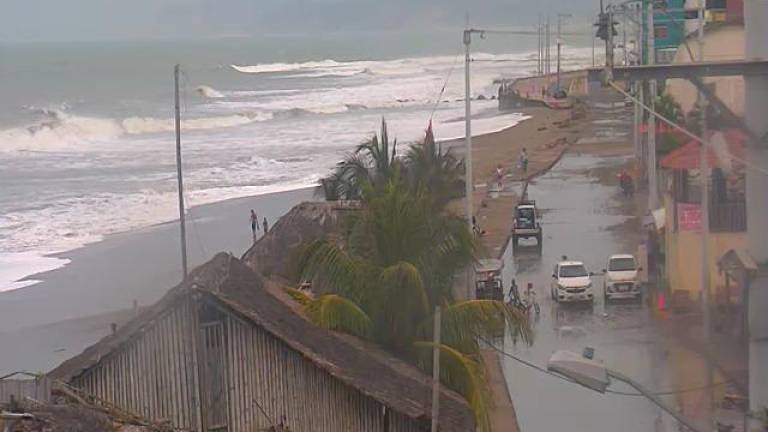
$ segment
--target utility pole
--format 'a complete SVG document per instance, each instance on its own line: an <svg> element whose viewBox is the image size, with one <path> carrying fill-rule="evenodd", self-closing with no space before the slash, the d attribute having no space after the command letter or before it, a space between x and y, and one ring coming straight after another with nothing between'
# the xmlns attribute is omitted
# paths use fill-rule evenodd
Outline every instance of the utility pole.
<svg viewBox="0 0 768 432"><path fill-rule="evenodd" d="M627 18L627 13L625 9L622 15L623 19L622 28L623 38L622 42L624 62L624 67L629 65L628 59L627 42L627 35L626 28L629 21Z"/></svg>
<svg viewBox="0 0 768 432"><path fill-rule="evenodd" d="M537 74L540 75L542 74L542 30L541 15L539 15L537 25Z"/></svg>
<svg viewBox="0 0 768 432"><path fill-rule="evenodd" d="M701 283L703 310L703 328L706 354L705 381L707 389L705 398L706 402L706 417L711 418L714 404L712 399L713 371L711 346L712 340L710 270L709 247L710 219L710 194L709 190L710 172L708 157L709 150L708 145L710 141L707 124L707 101L705 95L699 90L697 97L700 113L701 136L703 140L700 150L701 204ZM698 62L704 62L704 26L705 0L699 0L698 17L698 32L697 36L698 48Z"/></svg>
<svg viewBox="0 0 768 432"><path fill-rule="evenodd" d="M557 44L557 71L556 69L557 77L557 90L560 90L561 84L561 47L562 43L561 38L561 27L562 19L572 16L569 14L564 14L558 13L557 18L557 38L556 42Z"/></svg>
<svg viewBox="0 0 768 432"><path fill-rule="evenodd" d="M639 128L640 121L640 117L642 110L638 103L633 103L633 146L636 159L641 161L641 146L640 144L641 140ZM632 81L632 89L635 96L639 99L641 90L641 87L637 81ZM637 30L640 26L636 26L635 31L635 47L636 55L639 56L640 37ZM637 11L633 9L633 14Z"/></svg>
<svg viewBox="0 0 768 432"><path fill-rule="evenodd" d="M765 228L768 218L768 200L765 195L768 190L768 176L754 169L747 168L746 172L747 218L747 240L750 254L760 269L753 278L748 289L749 343L749 401L751 410L756 413L768 405L768 316L765 312L768 308L768 276L765 271L765 265L768 261L768 232ZM754 134L762 139L756 142L748 139L747 159L750 163L764 169L768 166L768 124L765 120L765 116L768 111L768 77L764 75L745 75L745 120L748 127ZM744 0L745 39L745 58L768 58L768 46L765 42L768 38L768 3L764 0ZM751 430L758 430L760 424L754 419Z"/></svg>
<svg viewBox="0 0 768 432"><path fill-rule="evenodd" d="M614 55L613 22L613 8L609 5L607 9L608 27L607 33L606 48L607 46L606 55L606 66L609 71L613 71L614 61Z"/></svg>
<svg viewBox="0 0 768 432"><path fill-rule="evenodd" d="M432 385L432 391L431 432L438 432L439 416L439 403L440 367L440 357L441 335L441 309L439 305L435 307L434 325L433 336L434 334L433 349L433 362Z"/></svg>
<svg viewBox="0 0 768 432"><path fill-rule="evenodd" d="M550 48L551 44L550 39L550 17L547 13L546 20L546 24L545 47L545 75L549 75L551 71L550 52Z"/></svg>
<svg viewBox="0 0 768 432"><path fill-rule="evenodd" d="M179 83L180 67L177 63L174 68L174 80L175 122L176 148L177 181L178 183L178 199L181 241L181 247L182 267L184 279L186 279L188 272L187 255L184 202L181 151L181 131L180 110Z"/></svg>
<svg viewBox="0 0 768 432"><path fill-rule="evenodd" d="M641 162L643 172L647 173L647 161L645 157L643 138L640 128L643 121L644 110L637 104L635 104L636 113L635 134L637 141L637 154L638 158ZM637 63L639 65L643 64L645 40L644 37L644 30L642 24L642 19L644 12L642 2L636 6L637 21L638 23L636 37ZM639 101L644 104L645 87L643 82L636 81L635 86Z"/></svg>
<svg viewBox="0 0 768 432"><path fill-rule="evenodd" d="M465 46L465 153L465 174L466 214L469 233L473 233L473 192L472 157L471 109L470 55L471 31L468 27L464 32L463 37L463 42ZM467 288L469 291L469 282Z"/></svg>
<svg viewBox="0 0 768 432"><path fill-rule="evenodd" d="M657 176L656 157L656 120L654 116L648 115L647 140L648 138L647 154L648 186L649 191L648 206L649 211L655 210L659 207L658 200ZM648 4L648 19L647 32L648 44L647 57L649 66L655 64L655 46L654 23L654 5L651 0ZM656 80L649 80L649 90L648 105L653 107L657 96L657 85Z"/></svg>

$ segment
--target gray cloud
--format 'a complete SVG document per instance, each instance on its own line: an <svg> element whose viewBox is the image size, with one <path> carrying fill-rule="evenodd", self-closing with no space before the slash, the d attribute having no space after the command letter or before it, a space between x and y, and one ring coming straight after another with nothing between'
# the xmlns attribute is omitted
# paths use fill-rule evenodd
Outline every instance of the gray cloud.
<svg viewBox="0 0 768 432"><path fill-rule="evenodd" d="M313 0L133 0L127 1L105 0L2 0L0 19L0 40L78 40L152 38L157 37L209 37L277 32L408 29L429 27L462 26L467 10L471 13L473 22L488 25L517 25L532 24L540 12L568 12L585 19L595 14L599 0Z"/></svg>

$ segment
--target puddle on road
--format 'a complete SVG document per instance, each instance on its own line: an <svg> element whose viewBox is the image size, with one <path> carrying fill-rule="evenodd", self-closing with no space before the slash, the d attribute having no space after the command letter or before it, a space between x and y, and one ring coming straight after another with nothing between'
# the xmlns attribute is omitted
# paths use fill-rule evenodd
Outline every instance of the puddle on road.
<svg viewBox="0 0 768 432"><path fill-rule="evenodd" d="M522 241L515 251L510 244L503 255L505 288L514 277L521 292L531 282L542 312L532 320L535 337L533 346L514 346L510 339L505 340L504 349L544 367L550 355L557 349L568 349L579 353L586 345L596 348L596 357L636 378L652 388L670 388L672 381L667 349L653 326L648 308L642 303L633 302L604 304L602 297L603 277L593 276L595 299L594 305L568 305L554 303L549 297L553 266L565 254L571 259L583 261L589 270L598 273L605 267L609 255L617 253L634 253L636 221L631 203L621 195L613 176L626 161L626 157L603 158L585 154L567 153L553 170L529 185L529 196L542 211L543 244L540 250L534 240ZM658 410L642 398L623 398L598 394L533 370L507 358L504 367L522 430L619 430L632 432L672 430L659 425L662 421Z"/></svg>

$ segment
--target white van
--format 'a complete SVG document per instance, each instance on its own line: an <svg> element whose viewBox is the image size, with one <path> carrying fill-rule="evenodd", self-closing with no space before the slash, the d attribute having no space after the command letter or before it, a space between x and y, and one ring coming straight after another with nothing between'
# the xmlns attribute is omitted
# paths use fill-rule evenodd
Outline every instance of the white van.
<svg viewBox="0 0 768 432"><path fill-rule="evenodd" d="M635 257L629 254L617 254L609 257L607 267L603 272L605 274L604 285L604 297L606 302L613 299L621 299L632 298L642 300L642 285L638 278L639 271L643 269L638 266Z"/></svg>

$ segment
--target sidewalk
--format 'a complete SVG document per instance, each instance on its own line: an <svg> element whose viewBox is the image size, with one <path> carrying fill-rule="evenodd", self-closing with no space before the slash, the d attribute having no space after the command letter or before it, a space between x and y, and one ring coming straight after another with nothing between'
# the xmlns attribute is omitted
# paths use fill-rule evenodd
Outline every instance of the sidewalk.
<svg viewBox="0 0 768 432"><path fill-rule="evenodd" d="M579 125L579 120L571 121L573 110L552 110L545 108L531 108L523 111L531 118L503 131L473 138L473 168L475 183L473 202L478 225L485 233L481 238L485 256L501 257L510 237L514 210L524 187L528 180L544 173L557 163L574 139L574 128ZM491 424L493 432L515 432L520 431L517 418L497 351L483 349L482 356L495 406L491 413ZM518 156L525 146L529 159L528 172L523 174L517 164ZM457 200L451 204L450 210L463 216L465 208L464 200ZM507 172L499 190L496 179L496 169L499 164ZM459 299L467 298L465 280L457 284L456 295ZM446 142L460 153L462 141Z"/></svg>

